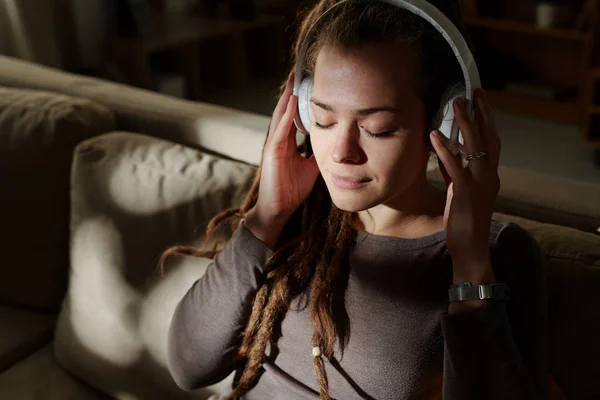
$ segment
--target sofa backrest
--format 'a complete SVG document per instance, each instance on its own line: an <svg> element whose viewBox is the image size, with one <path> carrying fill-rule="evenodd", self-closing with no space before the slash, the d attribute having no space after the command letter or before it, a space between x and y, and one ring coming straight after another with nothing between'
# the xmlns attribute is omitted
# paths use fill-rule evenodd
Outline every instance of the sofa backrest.
<svg viewBox="0 0 600 400"><path fill-rule="evenodd" d="M494 218L501 220L514 222L526 229L538 242L545 257L547 266L548 306L548 329L549 369L567 399L591 399L600 398L600 388L597 384L597 377L600 373L600 365L596 362L600 356L600 346L597 339L600 335L600 248L600 236L565 227L537 222L513 216L496 213Z"/></svg>
<svg viewBox="0 0 600 400"><path fill-rule="evenodd" d="M21 87L55 92L94 100L103 104L115 114L119 129L147 134L155 137L162 138L255 165L260 162L264 140L268 129L270 118L265 116L227 108L205 103L188 101L125 85L65 72L5 56L0 56L0 86Z"/></svg>
<svg viewBox="0 0 600 400"><path fill-rule="evenodd" d="M0 246L2 277L0 281L0 302L9 303L43 310L58 311L67 285L68 261L69 179L73 148L80 142L115 128L115 120L111 110L86 98L75 98L55 93L0 87L0 218L2 230Z"/></svg>
<svg viewBox="0 0 600 400"><path fill-rule="evenodd" d="M495 206L495 211L503 213L538 221L577 229L596 234L600 234L600 185L596 185L573 181L549 175L515 168L500 166L499 171L501 186ZM444 186L444 181L442 175L437 167L431 169L428 173L428 178L438 186Z"/></svg>

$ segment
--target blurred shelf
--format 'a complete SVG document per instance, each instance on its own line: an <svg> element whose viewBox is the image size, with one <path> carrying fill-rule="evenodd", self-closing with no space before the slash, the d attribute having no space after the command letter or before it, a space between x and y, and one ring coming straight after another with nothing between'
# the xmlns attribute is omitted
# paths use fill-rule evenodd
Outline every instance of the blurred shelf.
<svg viewBox="0 0 600 400"><path fill-rule="evenodd" d="M154 16L152 32L143 38L145 51L150 52L158 51L169 48L175 45L182 44L221 37L229 37L236 34L241 34L250 30L264 28L281 28L283 30L281 18L273 15L260 15L251 20L245 20L209 18L184 14L176 14L172 15L160 15Z"/></svg>
<svg viewBox="0 0 600 400"><path fill-rule="evenodd" d="M598 21L600 17L600 0L577 0L577 10L572 26L562 28L542 28L535 23L532 14L533 0L460 0L464 7L464 25L469 32L476 53L478 49L484 50L483 63L493 61L485 59L486 53L504 57L510 65L504 71L500 67L492 72L498 74L499 81L511 81L515 76L529 84L542 84L550 88L572 87L578 89L574 96L559 101L553 96L544 97L507 90L487 91L492 107L551 121L578 126L583 132L583 136L587 143L597 147L600 140L600 104L593 104L600 94L600 66L594 66L598 50Z"/></svg>
<svg viewBox="0 0 600 400"><path fill-rule="evenodd" d="M561 102L547 100L521 94L502 91L487 90L486 92L491 105L495 108L526 114L560 123L575 124L580 124L580 107L577 99Z"/></svg>
<svg viewBox="0 0 600 400"><path fill-rule="evenodd" d="M225 84L243 88L254 71L274 71L283 59L283 36L286 29L279 16L262 14L251 20L240 20L229 18L211 18L180 13L178 14L158 14L152 15L149 33L136 37L119 37L109 40L106 46L108 58L127 78L129 84L147 89L154 90L155 84L151 67L151 56L155 60L162 57L162 65L167 65L168 70L162 72L183 74L187 82L186 98L197 100L204 89L211 84ZM213 79L204 79L201 75L211 68ZM256 60L265 61L258 68ZM266 48L269 52L264 54L259 51Z"/></svg>
<svg viewBox="0 0 600 400"><path fill-rule="evenodd" d="M511 32L550 37L551 38L564 39L584 42L588 39L588 35L584 32L569 29L547 28L541 28L531 23L527 23L502 19L475 17L466 17L464 22L467 26L471 26Z"/></svg>

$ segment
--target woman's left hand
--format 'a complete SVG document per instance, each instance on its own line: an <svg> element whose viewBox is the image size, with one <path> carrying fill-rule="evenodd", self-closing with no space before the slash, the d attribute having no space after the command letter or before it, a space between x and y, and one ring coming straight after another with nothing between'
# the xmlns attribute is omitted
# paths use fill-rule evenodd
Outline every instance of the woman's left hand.
<svg viewBox="0 0 600 400"><path fill-rule="evenodd" d="M483 89L477 89L474 94L475 108L475 122L469 119L465 100L457 99L454 103L455 116L464 139L464 145L462 149L464 156L479 152L486 152L485 156L476 160L469 161L465 168L460 153L455 157L447 146L448 140L438 130L431 133L431 141L441 163L440 168L448 186L444 218L447 246L453 261L455 281L484 279L492 274L489 250L489 235L494 203L500 188L498 169L500 150L500 142L490 106Z"/></svg>

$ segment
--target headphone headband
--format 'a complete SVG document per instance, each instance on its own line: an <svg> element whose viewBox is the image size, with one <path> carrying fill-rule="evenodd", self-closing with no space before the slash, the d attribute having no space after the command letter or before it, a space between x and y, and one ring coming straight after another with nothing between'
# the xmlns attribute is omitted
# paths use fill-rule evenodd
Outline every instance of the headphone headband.
<svg viewBox="0 0 600 400"><path fill-rule="evenodd" d="M438 9L427 1L423 0L376 0L377 2L390 4L409 11L421 17L431 24L443 36L450 46L461 67L464 77L466 89L467 99L471 100L472 92L472 88L480 87L480 77L472 54L465 40L460 32L454 24ZM294 90L294 95L298 95L297 91L303 78L302 71L304 70L305 58L311 38L322 20L339 6L351 2L372 2L369 0L342 0L324 12L309 30L302 46L296 67Z"/></svg>
<svg viewBox="0 0 600 400"><path fill-rule="evenodd" d="M472 105L473 90L481 86L479 73L472 54L464 38L458 29L447 16L429 2L424 0L376 0L376 2L393 5L411 12L419 16L424 19L434 27L445 39L451 48L462 70L466 89L465 97ZM301 84L304 78L303 74L306 58L306 54L312 38L321 22L337 7L350 2L365 3L374 1L372 0L342 0L324 12L309 30L303 42L297 62L293 94L298 96ZM300 124L298 120L296 124L300 130L309 131ZM302 107L307 107L310 105L302 105ZM459 132L453 132L453 136Z"/></svg>

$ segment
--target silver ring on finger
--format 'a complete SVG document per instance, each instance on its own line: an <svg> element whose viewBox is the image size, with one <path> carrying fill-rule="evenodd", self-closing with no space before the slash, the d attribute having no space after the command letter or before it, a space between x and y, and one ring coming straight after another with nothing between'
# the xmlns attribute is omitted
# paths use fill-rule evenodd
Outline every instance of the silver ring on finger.
<svg viewBox="0 0 600 400"><path fill-rule="evenodd" d="M466 160L469 161L477 160L486 156L488 154L485 152L477 152L467 155Z"/></svg>

